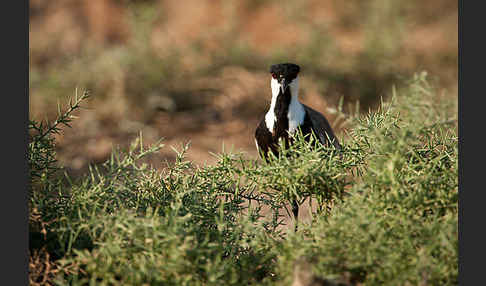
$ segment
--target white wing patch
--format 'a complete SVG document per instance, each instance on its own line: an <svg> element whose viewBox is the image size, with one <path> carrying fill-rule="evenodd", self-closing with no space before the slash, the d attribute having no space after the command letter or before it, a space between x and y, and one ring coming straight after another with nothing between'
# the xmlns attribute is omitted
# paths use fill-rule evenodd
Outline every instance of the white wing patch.
<svg viewBox="0 0 486 286"><path fill-rule="evenodd" d="M270 109L265 116L265 122L268 129L272 134L273 132L274 123L276 122L276 118L273 109Z"/></svg>

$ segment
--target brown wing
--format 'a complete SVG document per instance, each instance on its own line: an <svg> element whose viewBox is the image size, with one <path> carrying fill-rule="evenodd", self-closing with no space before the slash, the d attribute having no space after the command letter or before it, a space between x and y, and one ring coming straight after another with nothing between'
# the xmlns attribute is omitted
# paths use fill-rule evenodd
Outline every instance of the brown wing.
<svg viewBox="0 0 486 286"><path fill-rule="evenodd" d="M322 144L326 144L330 140L335 147L335 148L340 150L341 146L338 141L329 123L325 117L319 112L305 105L304 104L304 108L310 119L312 123L312 127L314 131L319 138Z"/></svg>

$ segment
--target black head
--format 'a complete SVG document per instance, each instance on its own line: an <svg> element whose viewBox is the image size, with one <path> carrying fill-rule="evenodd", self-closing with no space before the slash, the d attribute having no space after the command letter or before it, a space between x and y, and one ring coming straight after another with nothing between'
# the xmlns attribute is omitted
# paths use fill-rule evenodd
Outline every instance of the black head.
<svg viewBox="0 0 486 286"><path fill-rule="evenodd" d="M301 68L297 65L292 63L282 63L280 64L275 64L270 67L270 72L273 78L277 80L282 86L282 92L287 88L288 84L290 84L297 76Z"/></svg>
<svg viewBox="0 0 486 286"><path fill-rule="evenodd" d="M281 78L285 78L287 82L291 82L294 78L296 78L301 68L297 65L292 63L282 63L280 64L276 64L271 66L270 69L270 74L271 72L273 78L280 80Z"/></svg>

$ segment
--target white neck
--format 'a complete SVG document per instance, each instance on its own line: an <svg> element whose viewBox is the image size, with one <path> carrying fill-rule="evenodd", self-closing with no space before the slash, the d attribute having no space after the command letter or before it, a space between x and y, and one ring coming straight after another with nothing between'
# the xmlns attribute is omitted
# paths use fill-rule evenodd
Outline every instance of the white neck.
<svg viewBox="0 0 486 286"><path fill-rule="evenodd" d="M302 124L305 116L305 111L302 104L298 101L298 77L296 77L289 85L291 97L291 101L289 105L288 113L289 127L289 133L293 133L298 126ZM265 117L266 125L270 132L273 132L273 128L277 118L274 112L275 105L281 88L281 85L276 79L272 78L271 81L272 98L270 107Z"/></svg>

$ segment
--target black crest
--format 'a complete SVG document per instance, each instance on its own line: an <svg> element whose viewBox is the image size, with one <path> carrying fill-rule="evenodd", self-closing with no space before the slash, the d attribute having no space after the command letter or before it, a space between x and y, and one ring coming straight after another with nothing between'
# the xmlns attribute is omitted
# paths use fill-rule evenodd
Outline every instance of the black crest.
<svg viewBox="0 0 486 286"><path fill-rule="evenodd" d="M296 64L290 63L283 63L279 64L275 64L271 66L269 71L275 79L285 78L286 81L290 82L295 78L296 78L299 72L300 72L300 68L301 67Z"/></svg>

